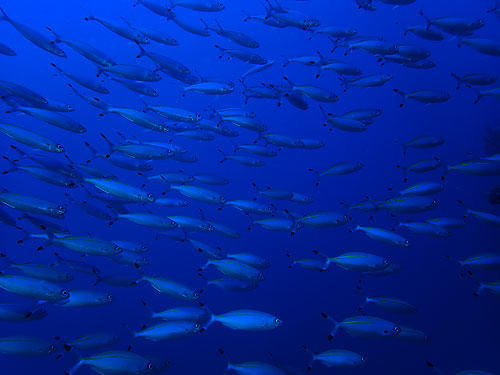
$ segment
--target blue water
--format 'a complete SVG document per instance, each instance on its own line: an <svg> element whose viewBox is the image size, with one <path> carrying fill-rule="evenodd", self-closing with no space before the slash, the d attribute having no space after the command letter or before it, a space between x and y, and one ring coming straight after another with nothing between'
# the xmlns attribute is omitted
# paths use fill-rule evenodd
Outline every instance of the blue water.
<svg viewBox="0 0 500 375"><path fill-rule="evenodd" d="M211 26L217 18L223 26L249 34L262 44L255 52L277 62L269 69L246 78L247 85L284 84L283 75L295 83L316 85L337 93L339 102L321 104L329 113L340 114L356 108L379 108L384 111L364 133L350 133L324 127L319 103L307 97L308 111L298 110L285 99L280 107L275 100L252 99L245 105L239 78L251 65L235 59L220 58L215 45L245 49L214 33L206 38L187 33L174 24L129 1L2 1L1 5L10 17L51 37L47 25L68 39L82 40L105 52L120 64L136 64L155 69L148 57L137 59L138 47L95 22L83 20L88 14L115 19L123 17L133 24L167 32L179 41L179 46L166 46L153 42L145 49L170 56L204 77L237 83L231 95L215 96L189 92L182 96L184 84L163 74L159 82L149 83L161 96L143 99L149 104L184 108L208 117L211 108L240 107L257 114L257 119L269 126L270 132L322 140L326 145L321 150L282 149L261 168L245 167L229 160L221 164L219 149L230 154L236 144L252 143L257 133L228 124L240 136L203 142L147 131L114 114L99 115L100 111L79 99L67 86L68 78L55 75L51 61L67 71L94 74L97 66L61 43L68 57L64 59L50 54L27 41L8 22L0 22L1 42L14 49L17 56L0 56L0 79L26 86L44 96L71 105L76 111L67 114L88 128L86 134L73 134L22 114L5 114L10 107L1 103L0 122L19 125L59 141L73 162L83 163L92 156L84 141L101 151L107 150L100 132L117 144L122 140L115 132L140 139L167 141L186 147L199 161L191 164L165 160L154 161L154 170L144 175L181 169L187 173L213 173L231 180L226 186L206 186L231 199L253 199L304 215L318 210L348 213L353 220L337 228L319 229L303 227L294 234L272 231L256 226L248 230L249 218L240 211L192 200L189 207L177 208L135 204L127 205L130 212L152 211L160 215L182 215L199 217L199 207L212 220L226 224L241 233L241 239L229 239L213 233L192 233L192 237L229 252L252 252L269 260L272 266L264 272L266 278L254 292L236 293L207 286L196 270L207 261L188 244L157 236L157 230L120 220L112 225L90 216L66 200L64 192L83 201L85 190L54 187L21 171L1 175L1 185L9 191L67 204L65 219L56 221L76 235L90 235L101 239L135 241L148 246L149 265L140 269L143 273L175 280L202 292L200 300L216 314L237 309L255 309L273 314L284 322L275 330L260 332L235 331L216 323L199 335L172 341L156 342L133 338L125 325L134 330L153 323L143 300L155 311L188 304L157 292L146 283L129 289L100 284L94 288L95 278L72 271L76 279L65 286L69 289L96 289L111 293L115 300L108 306L72 309L50 304L43 307L50 313L44 320L26 323L0 322L0 336L25 335L70 340L91 332L114 332L122 338L112 349L127 350L172 361L168 374L224 374L227 362L272 361L268 353L304 374L312 357L301 348L306 344L315 354L330 349L348 349L366 357L364 366L345 369L327 368L316 361L311 373L380 374L430 374L426 360L448 375L468 368L498 373L499 300L488 292L474 298L479 281L498 281L498 271L474 271L472 277L459 275L465 270L446 256L463 259L474 254L498 251L498 228L471 218L449 238L434 238L396 229L414 245L400 250L351 231L356 224L395 229L399 221L427 219L442 216L460 217L466 213L458 199L471 209L499 214L499 207L488 203L488 192L499 182L498 178L451 173L444 179L445 190L436 197L440 203L433 211L393 217L387 212L366 213L348 210L347 206L368 197L380 201L390 197L413 182L441 180L443 169L419 175L410 173L408 184L398 164L406 166L421 159L437 157L447 165L485 156L484 126L499 124L498 99L486 97L474 105L477 91L463 86L459 91L450 73L464 74L476 72L498 74L498 57L484 55L466 46L457 49L458 38L448 34L442 42L431 42L403 32L408 25L425 24L420 9L430 17L469 17L482 19L487 24L473 35L498 40L500 25L488 2L418 0L411 5L395 7L377 1L374 13L357 9L355 1L287 1L284 5L320 19L321 24L357 28L359 35L378 37L395 44L412 44L428 49L437 67L425 70L412 69L388 62L382 65L374 55L356 49L344 57L345 48L340 47L330 56L332 44L325 36L290 27L279 30L251 20L244 22L245 14L264 14L261 2L227 1L221 13L204 13L177 7L175 12L195 22L201 17ZM412 343L389 338L358 338L340 330L331 342L326 339L332 326L319 315L324 311L338 320L357 315L363 296L393 296L419 307L416 315L398 315L370 305L363 312L421 330L431 338L427 343ZM294 259L313 258L312 249L332 256L353 250L377 254L403 267L400 273L384 277L362 277L361 292L356 289L361 274L334 266L321 273L289 265L288 252ZM16 244L25 234L1 223L2 252L18 263L32 261L47 264L55 262L54 251L69 259L82 259L100 268L103 274L138 274L134 267L118 265L102 257L80 257L76 252L48 245L42 251L35 251L44 242L31 240ZM325 72L316 80L316 68L295 64L282 67L287 58L315 55L317 49L330 58L348 61L360 67L365 74L390 73L394 78L381 87L344 89L334 72ZM78 361L74 350L55 360L56 354L34 358L1 355L0 374L64 374ZM135 93L101 76L110 95L95 94L74 84L79 90L120 107L143 108ZM167 185L116 167L99 158L90 163L118 175L121 181L137 187L146 182L145 189L160 197ZM434 89L452 94L446 103L426 104L408 100L402 109L394 87L404 91ZM315 202L309 205L272 200L258 195L252 184L310 194ZM316 176L307 169L322 170L341 161L361 161L365 166L358 172L343 176L324 176L316 188ZM404 156L401 144L417 136L430 134L446 138L443 146L426 150L410 149ZM8 147L11 143L28 152L29 148L1 134L0 152L13 160L18 156ZM22 297L0 290L0 301L29 301ZM21 219L16 224L33 233L41 232ZM221 276L212 266L205 273L210 279ZM93 374L89 367L82 367L77 374ZM14 218L22 213L3 207ZM186 198L173 190L165 196ZM223 347L226 357L221 356L218 349ZM9 169L7 161L0 168Z"/></svg>

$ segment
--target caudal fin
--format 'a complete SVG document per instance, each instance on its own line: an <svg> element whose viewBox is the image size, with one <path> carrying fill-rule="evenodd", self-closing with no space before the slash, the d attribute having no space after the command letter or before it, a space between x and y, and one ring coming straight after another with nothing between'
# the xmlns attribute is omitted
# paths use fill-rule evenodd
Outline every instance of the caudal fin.
<svg viewBox="0 0 500 375"><path fill-rule="evenodd" d="M330 321L334 324L334 326L328 337L328 340L331 341L335 335L338 329L338 325L336 320L330 316L325 313L322 312L321 314L323 317L324 318Z"/></svg>

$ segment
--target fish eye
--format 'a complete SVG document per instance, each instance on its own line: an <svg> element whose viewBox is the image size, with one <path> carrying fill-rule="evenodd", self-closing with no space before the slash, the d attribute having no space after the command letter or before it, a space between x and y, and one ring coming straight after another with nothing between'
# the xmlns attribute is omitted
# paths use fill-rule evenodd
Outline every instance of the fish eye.
<svg viewBox="0 0 500 375"><path fill-rule="evenodd" d="M62 290L61 293L61 295L65 297L69 296L69 295L68 291L64 290Z"/></svg>
<svg viewBox="0 0 500 375"><path fill-rule="evenodd" d="M365 362L367 360L363 357L361 357L360 360L361 362Z"/></svg>
<svg viewBox="0 0 500 375"><path fill-rule="evenodd" d="M155 200L155 198L153 194L149 193L147 195L148 200L153 201Z"/></svg>
<svg viewBox="0 0 500 375"><path fill-rule="evenodd" d="M113 296L111 295L107 295L107 297L106 297L108 301L111 301L109 302L113 301Z"/></svg>
<svg viewBox="0 0 500 375"><path fill-rule="evenodd" d="M73 280L74 276L73 278L73 275L69 274L66 274L66 279L69 280Z"/></svg>
<svg viewBox="0 0 500 375"><path fill-rule="evenodd" d="M152 363L148 363L148 366L147 366L149 370L152 370L154 367Z"/></svg>
<svg viewBox="0 0 500 375"><path fill-rule="evenodd" d="M194 328L198 329L199 327L200 329L200 325L197 323L195 323L194 326Z"/></svg>
<svg viewBox="0 0 500 375"><path fill-rule="evenodd" d="M199 294L195 292L194 294L193 292L193 297L195 298L199 298Z"/></svg>
<svg viewBox="0 0 500 375"><path fill-rule="evenodd" d="M122 250L119 246L115 246L114 248L115 252L121 252Z"/></svg>
<svg viewBox="0 0 500 375"><path fill-rule="evenodd" d="M383 264L388 265L389 263L389 261L388 260L384 260L383 263Z"/></svg>
<svg viewBox="0 0 500 375"><path fill-rule="evenodd" d="M275 324L278 325L282 323L282 321L278 318L277 317L274 321Z"/></svg>
<svg viewBox="0 0 500 375"><path fill-rule="evenodd" d="M51 349L48 349L52 352L56 350L56 346L53 344L51 344L49 348Z"/></svg>
<svg viewBox="0 0 500 375"><path fill-rule="evenodd" d="M435 205L439 204L437 203L439 202L435 199L431 202Z"/></svg>
<svg viewBox="0 0 500 375"><path fill-rule="evenodd" d="M409 247L410 246L410 242L407 240L405 240L404 245L404 247Z"/></svg>
<svg viewBox="0 0 500 375"><path fill-rule="evenodd" d="M394 326L393 328L394 332L396 332L398 334L401 332L401 328L398 326Z"/></svg>

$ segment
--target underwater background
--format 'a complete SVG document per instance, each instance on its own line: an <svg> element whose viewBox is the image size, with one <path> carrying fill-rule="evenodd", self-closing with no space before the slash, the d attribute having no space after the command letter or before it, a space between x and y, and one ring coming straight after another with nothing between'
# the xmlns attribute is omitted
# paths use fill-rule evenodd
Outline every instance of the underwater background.
<svg viewBox="0 0 500 375"><path fill-rule="evenodd" d="M41 305L49 314L41 320L29 322L0 321L1 336L36 336L56 343L57 353L36 357L1 355L0 374L64 374L83 356L108 350L123 350L171 361L167 374L225 374L227 364L251 361L278 363L285 374L306 373L312 357L303 346L315 353L342 348L362 354L367 363L349 368L329 368L315 361L310 372L314 374L343 373L347 374L380 373L398 374L451 373L469 369L499 373L499 295L486 292L473 296L481 282L497 282L499 267L488 270L461 267L454 259L462 260L477 254L498 252L499 228L466 214L468 209L500 215L499 206L488 201L489 192L500 183L498 175L486 176L446 171L446 166L500 152L486 128L499 126L499 97L486 96L474 104L481 87L456 89L457 81L450 74L499 74L498 58L459 44L464 37L442 32L443 41L428 41L404 30L411 25L426 25L425 17L461 17L484 20L485 26L474 32L474 36L500 41L500 22L490 1L420 1L398 6L373 0L374 11L359 9L356 1L283 1L282 6L318 19L321 24L305 30L293 26L278 28L250 19L246 15L265 15L268 3L227 0L221 12L202 12L178 6L171 10L189 22L215 24L251 35L261 46L250 51L275 62L270 68L244 78L247 87L269 84L291 89L284 76L295 85L313 85L335 92L339 101L325 104L304 95L307 111L291 105L285 94L279 99L244 98L241 77L252 65L221 53L214 45L246 50L211 29L208 38L192 34L134 1L0 1L6 15L53 39L46 26L68 39L84 41L121 64L138 65L154 70L155 66L147 56L136 58L140 50L133 41L120 37L97 22L83 19L89 15L120 21L120 16L133 24L166 33L179 41L174 47L151 41L144 49L168 56L187 66L191 72L211 81L235 83L230 95L208 95L182 90L189 85L160 72L161 80L146 83L159 93L158 97L140 96L148 105L181 108L210 119L214 109L241 108L269 127L267 132L322 141L325 146L315 150L265 145L278 152L276 157L256 157L266 164L257 168L222 159L224 154L232 155L236 144L266 144L257 132L223 122L240 135L232 138L216 134L212 141L202 141L176 135L176 131L161 133L144 129L115 113L106 113L80 99L66 83L113 106L144 110L144 105L135 92L97 72L97 66L64 43L58 43L68 57L56 57L27 40L7 22L0 22L1 42L15 51L15 56L0 55L0 80L13 82L75 109L64 114L84 125L86 133L72 133L11 109L7 102L0 103L0 122L20 126L63 144L66 156L33 149L0 133L0 153L13 161L21 156L8 145L14 145L28 154L45 154L63 162L86 163L116 175L121 183L143 188L159 197L183 198L191 203L185 207L163 207L154 203L125 205L128 211L201 218L200 207L205 217L239 231L241 238L228 238L212 232L187 231L189 236L228 253L253 253L271 262L259 287L247 292L230 292L205 283L222 275L214 266L198 272L208 259L184 240L177 241L158 233L164 231L123 220L109 221L93 217L72 203L65 193L78 202L89 198L81 183L94 192L98 191L83 179L72 189L54 186L21 171L12 171L10 162L2 159L0 185L9 192L39 197L66 206L64 219L45 218L69 229L72 235L136 242L147 246L146 266L122 265L102 256L86 256L27 236L46 232L22 218L22 211L1 206L22 230L0 222L2 244L0 251L15 263L34 262L49 265L58 261L54 254L92 264L106 275L121 274L140 280L143 275L165 277L201 291L199 301L216 314L238 309L250 309L270 313L284 322L278 328L262 332L234 330L217 323L190 337L157 342L133 337L131 332L153 324L150 312L188 304L156 291L146 281L132 287L118 287L101 282L94 286L97 277L70 270L75 280L63 285L67 290L96 289L114 296L111 304L95 307L67 308L54 302ZM350 217L343 225L318 229L305 225L290 231L273 231L250 222L265 217L185 197L162 181L147 180L147 176L181 170L188 174L204 173L225 177L230 183L217 186L195 184L220 193L228 200L254 200L275 207L274 217L299 218L314 212L333 212ZM341 329L328 341L333 323L322 318L322 311L338 321L358 315L365 296L392 296L418 307L416 314L402 315L368 304L361 313L420 330L431 339L414 343L386 337L370 338L354 337ZM129 139L169 142L185 147L198 160L188 164L170 158L152 161L153 170L139 174L94 157L84 141L100 152L109 152L101 133L116 145L123 142L117 131ZM435 68L413 69L356 48L344 56L346 40L335 41L311 30L325 26L356 29L359 35L381 39L393 45L408 44L428 49ZM362 212L348 207L367 198L379 202L398 195L399 191L424 180L442 183L445 189L434 196L439 204L430 211L414 213ZM347 252L373 253L401 266L400 272L382 277L372 277L331 265L324 273L291 265L291 259L318 258L313 249L332 257ZM358 66L364 74L392 74L390 81L378 87L344 86L335 71L319 71L318 67L285 62L299 56L319 56L318 51L327 59L337 59ZM320 106L335 116L358 108L377 108L383 111L364 132L348 132L326 125ZM467 215L466 224L444 239L413 233L397 223ZM112 348L64 352L62 343L93 332L110 332L121 337ZM357 225L393 229L412 243L410 247L398 248L373 239L354 229ZM439 90L451 94L443 103L423 103L408 99L401 108L402 97L393 91ZM105 96L82 87L51 67L52 62L65 71L93 77L110 90ZM305 204L265 197L252 185L308 194L314 202ZM320 178L309 169L324 171L333 164L350 161L363 162L361 170L345 175L325 175ZM403 150L403 143L423 135L442 137L446 141L437 148ZM421 174L407 172L402 168L424 159L438 158L443 167ZM37 303L2 289L1 302ZM2 273L22 274L4 262ZM89 367L81 367L78 374L96 373ZM104 203L93 200L112 215ZM21 165L36 165L25 158Z"/></svg>

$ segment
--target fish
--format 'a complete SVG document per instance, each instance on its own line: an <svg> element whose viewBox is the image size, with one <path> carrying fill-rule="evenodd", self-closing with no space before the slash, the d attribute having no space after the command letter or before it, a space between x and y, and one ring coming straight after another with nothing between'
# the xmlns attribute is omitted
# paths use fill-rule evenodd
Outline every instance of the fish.
<svg viewBox="0 0 500 375"><path fill-rule="evenodd" d="M320 314L326 319L333 322L334 327L329 336L329 340L332 340L339 328L343 329L352 336L370 338L397 337L401 332L401 327L394 323L378 317L368 316L356 316L348 318L338 322L326 314L322 313Z"/></svg>
<svg viewBox="0 0 500 375"><path fill-rule="evenodd" d="M271 314L255 310L244 310L235 310L225 313L216 315L212 315L211 320L206 325L208 326L215 322L218 322L234 330L255 331L264 331L273 330L283 325L283 321Z"/></svg>
<svg viewBox="0 0 500 375"><path fill-rule="evenodd" d="M69 375L73 375L81 366L88 366L90 367L99 373L104 374L120 373L121 374L151 374L157 371L165 370L171 364L167 361L156 362L150 359L129 351L108 351L110 352L97 353L90 356L84 357L77 362L66 374Z"/></svg>
<svg viewBox="0 0 500 375"><path fill-rule="evenodd" d="M357 225L354 230L357 231L361 231L371 238L375 239L375 240L383 242L389 245L402 248L406 248L411 246L411 242L400 235L382 228L370 227L362 227Z"/></svg>
<svg viewBox="0 0 500 375"><path fill-rule="evenodd" d="M46 51L50 53L63 58L67 57L66 53L51 40L36 30L9 17L1 7L0 9L0 21L7 21L13 27L25 38L37 46Z"/></svg>
<svg viewBox="0 0 500 375"><path fill-rule="evenodd" d="M0 274L0 288L12 293L28 298L40 301L56 302L65 300L69 298L70 294L67 290L54 283L30 277L21 276L6 274Z"/></svg>
<svg viewBox="0 0 500 375"><path fill-rule="evenodd" d="M0 123L0 132L17 141L31 147L41 150L47 151L55 153L61 153L65 151L64 146L42 135L28 130L22 127L17 126L4 123Z"/></svg>
<svg viewBox="0 0 500 375"><path fill-rule="evenodd" d="M312 353L307 347L304 347L306 351L307 351L312 355L312 359L309 365L309 369L311 369L314 362L318 361L328 367L350 367L363 365L367 361L364 357L357 353L351 351L339 349L328 350L317 354Z"/></svg>
<svg viewBox="0 0 500 375"><path fill-rule="evenodd" d="M0 353L7 355L12 355L26 357L35 357L49 355L57 350L55 344L47 340L41 338L29 336L5 336L0 338Z"/></svg>

